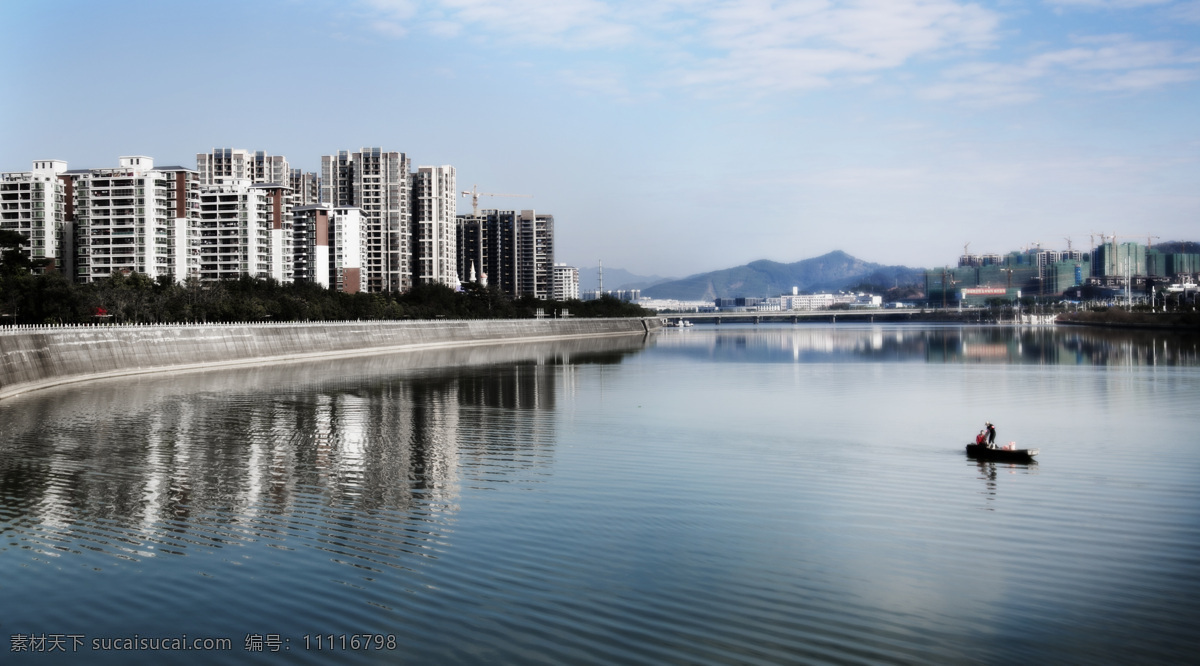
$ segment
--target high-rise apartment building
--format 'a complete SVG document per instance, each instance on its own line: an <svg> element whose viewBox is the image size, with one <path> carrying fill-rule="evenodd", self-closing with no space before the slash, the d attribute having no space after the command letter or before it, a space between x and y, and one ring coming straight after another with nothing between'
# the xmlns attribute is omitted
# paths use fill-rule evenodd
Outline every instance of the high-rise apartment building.
<svg viewBox="0 0 1200 666"><path fill-rule="evenodd" d="M511 297L532 296L542 299L552 298L554 286L553 261L553 215L537 214L534 210L514 211L483 209L476 215L461 215L457 219L458 251L457 263L460 274L469 281L472 270L479 277L486 275L487 284L496 286Z"/></svg>
<svg viewBox="0 0 1200 666"><path fill-rule="evenodd" d="M517 236L517 296L533 296L539 299L547 300L553 298L554 282L553 266L554 262L554 248L553 233L554 219L552 215L537 214L532 210L523 210L520 215Z"/></svg>
<svg viewBox="0 0 1200 666"><path fill-rule="evenodd" d="M343 151L322 157L321 186L321 202L336 207L357 207L362 211L367 252L364 260L368 289L372 291L403 291L412 287L412 271L410 181L411 162L404 153L383 151L379 148L364 148L356 152Z"/></svg>
<svg viewBox="0 0 1200 666"><path fill-rule="evenodd" d="M362 233L363 217L359 209L350 207L333 208L323 203L296 208L294 218L294 252L295 280L308 282L350 293L366 290L365 274L362 270L362 258L365 253L364 237Z"/></svg>
<svg viewBox="0 0 1200 666"><path fill-rule="evenodd" d="M456 221L457 252L456 259L457 270L462 282L478 283L484 286L489 285L488 262L490 250L486 241L490 240L485 215L477 213L469 215L458 215Z"/></svg>
<svg viewBox="0 0 1200 666"><path fill-rule="evenodd" d="M197 153L197 169L203 186L217 184L220 179L229 179L248 180L253 183L290 185L291 170L285 157L269 155L264 151L251 152L243 149L215 148L209 153Z"/></svg>
<svg viewBox="0 0 1200 666"><path fill-rule="evenodd" d="M364 218L360 209L353 207L339 207L333 209L330 227L330 261L329 284L337 290L347 293L356 293L367 290L366 273L362 270L363 260L367 248L363 232Z"/></svg>
<svg viewBox="0 0 1200 666"><path fill-rule="evenodd" d="M27 255L37 264L48 261L47 268L69 271L72 263L70 253L72 245L71 229L66 220L68 179L63 176L67 169L67 163L59 160L40 160L34 162L31 171L0 173L0 229L18 232L28 238Z"/></svg>
<svg viewBox="0 0 1200 666"><path fill-rule="evenodd" d="M454 288L458 287L456 212L456 175L454 167L447 165L438 167L422 166L412 176L412 237L413 283L438 283Z"/></svg>
<svg viewBox="0 0 1200 666"><path fill-rule="evenodd" d="M328 206L316 204L298 206L293 209L293 281L301 283L313 283L328 288L329 258L329 222L330 210Z"/></svg>
<svg viewBox="0 0 1200 666"><path fill-rule="evenodd" d="M260 151L216 147L209 153L197 153L197 168L205 195L205 203L201 226L201 253L204 258L201 279L212 280L234 277L244 274L287 282L293 281L292 217L297 198L293 185L293 172L286 158ZM233 234L228 210L224 205L236 195L249 207L241 221L246 223ZM258 194L265 197L266 221L257 219ZM239 239L237 252L231 249L235 235ZM249 193L246 188L258 188L261 192ZM214 233L220 240L213 245Z"/></svg>
<svg viewBox="0 0 1200 666"><path fill-rule="evenodd" d="M580 299L579 286L579 272L577 268L566 264L554 264L553 271L554 278L553 299L560 301Z"/></svg>
<svg viewBox="0 0 1200 666"><path fill-rule="evenodd" d="M290 282L292 278L292 214L288 195L291 188L276 184L252 184L249 180L219 178L220 183L203 187L199 196L199 277L203 280L220 280L248 275L258 278L273 278L281 282Z"/></svg>
<svg viewBox="0 0 1200 666"><path fill-rule="evenodd" d="M67 222L74 224L75 252L75 274L78 281L89 282L104 278L115 272L139 272L154 278L166 275L179 282L188 277L192 259L192 227L196 218L199 184L197 172L183 167L155 167L151 158L144 156L126 156L119 159L119 168L66 171L72 201L66 212Z"/></svg>
<svg viewBox="0 0 1200 666"><path fill-rule="evenodd" d="M306 172L294 168L290 170L289 181L292 192L293 207L308 206L320 203L319 175L314 172Z"/></svg>

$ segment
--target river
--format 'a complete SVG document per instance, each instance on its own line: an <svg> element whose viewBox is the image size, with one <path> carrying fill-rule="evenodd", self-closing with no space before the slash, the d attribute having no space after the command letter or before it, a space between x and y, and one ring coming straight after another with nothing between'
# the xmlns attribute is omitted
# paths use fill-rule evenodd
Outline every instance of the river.
<svg viewBox="0 0 1200 666"><path fill-rule="evenodd" d="M318 662L442 664L1181 663L1195 659L1200 619L1200 344L1195 337L1071 328L801 325L693 327L649 336L416 353L371 358L97 382L36 392L0 402L0 580L7 663ZM1035 464L975 462L962 451L987 420L997 424L998 441L1041 450Z"/></svg>

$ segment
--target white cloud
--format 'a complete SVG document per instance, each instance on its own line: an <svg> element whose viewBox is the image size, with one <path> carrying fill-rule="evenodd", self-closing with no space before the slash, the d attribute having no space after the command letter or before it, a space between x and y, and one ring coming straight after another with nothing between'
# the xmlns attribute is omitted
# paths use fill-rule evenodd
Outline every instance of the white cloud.
<svg viewBox="0 0 1200 666"><path fill-rule="evenodd" d="M618 18L613 6L599 0L557 0L548 3L543 0L442 0L435 4L456 23L482 30L501 40L513 42L573 49L607 47L627 43L635 29Z"/></svg>
<svg viewBox="0 0 1200 666"><path fill-rule="evenodd" d="M557 76L597 95L626 99L679 89L700 97L749 97L846 85L868 85L881 75L920 63L958 61L989 51L1000 42L1001 16L992 10L959 0L556 0L360 0L376 32L400 39L417 30L447 39L467 37L477 40L582 55L588 63L563 60ZM1024 103L1039 97L1045 84L1097 91L1142 91L1196 80L1200 53L1195 47L1118 35L1075 39L1015 62L974 63L949 67L938 82L919 90L922 97L986 105ZM1052 4L1115 9L1164 3L1160 0L1046 0ZM1170 8L1179 18L1200 17L1200 0L1193 0ZM634 65L619 67L610 58L628 58Z"/></svg>
<svg viewBox="0 0 1200 666"><path fill-rule="evenodd" d="M1050 5L1074 6L1109 9L1125 9L1146 6L1167 4L1173 0L1046 0Z"/></svg>
<svg viewBox="0 0 1200 666"><path fill-rule="evenodd" d="M954 99L973 104L996 105L1026 102L1041 96L1041 86L1052 84L1058 87L1116 92L1136 92L1197 80L1200 76L1200 49L1167 42L1141 42L1122 35L1076 39L1077 46L1035 55L1018 64L974 63L955 67L944 72L942 81L925 89L922 94L929 99Z"/></svg>
<svg viewBox="0 0 1200 666"><path fill-rule="evenodd" d="M1167 16L1174 20L1190 23L1200 23L1200 0L1190 0L1187 2L1182 2L1172 6L1167 11Z"/></svg>
<svg viewBox="0 0 1200 666"><path fill-rule="evenodd" d="M679 41L679 64L672 73L684 85L746 88L762 91L794 90L827 86L843 78L898 68L914 58L960 48L976 48L990 44L999 18L978 6L943 0L858 0L836 4L822 1L776 3L761 1L753 2L711 2L698 14L703 18L696 29L701 38L696 44Z"/></svg>
<svg viewBox="0 0 1200 666"><path fill-rule="evenodd" d="M958 0L798 0L789 3L769 0L655 0L637 1L567 0L429 0L418 5L408 0L364 0L363 7L374 16L375 30L398 38L419 26L439 36L469 34L494 41L571 50L622 50L623 54L636 53L658 85L699 89L732 88L770 92L822 87L843 80L871 80L870 74L897 68L917 57L991 45L999 16L979 6Z"/></svg>
<svg viewBox="0 0 1200 666"><path fill-rule="evenodd" d="M417 9L412 0L362 0L368 14L367 24L374 31L392 38L403 38L409 34L407 23L416 13Z"/></svg>

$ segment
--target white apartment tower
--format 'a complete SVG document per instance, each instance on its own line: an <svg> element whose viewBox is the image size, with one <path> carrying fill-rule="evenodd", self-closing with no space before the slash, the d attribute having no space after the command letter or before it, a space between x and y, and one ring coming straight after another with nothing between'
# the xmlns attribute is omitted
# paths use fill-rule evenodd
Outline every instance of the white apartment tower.
<svg viewBox="0 0 1200 666"><path fill-rule="evenodd" d="M334 207L330 220L330 250L329 283L334 289L347 293L357 293L367 290L366 273L362 270L363 258L366 253L366 239L363 232L364 218L360 209L353 207Z"/></svg>
<svg viewBox="0 0 1200 666"><path fill-rule="evenodd" d="M252 188L264 190L267 202L268 225L270 241L270 254L268 263L269 277L281 283L289 283L293 281L294 268L293 263L293 220L292 191L286 184L272 183L268 184L254 184Z"/></svg>
<svg viewBox="0 0 1200 666"><path fill-rule="evenodd" d="M291 208L285 200L289 188L279 185L256 185L245 179L222 179L220 183L202 188L199 197L199 278L207 281L234 278L246 275L262 279L273 278L282 282L290 282L292 273Z"/></svg>
<svg viewBox="0 0 1200 666"><path fill-rule="evenodd" d="M453 166L420 166L412 178L412 225L413 283L440 283L455 289L459 286L459 277L457 273L456 184L456 172Z"/></svg>
<svg viewBox="0 0 1200 666"><path fill-rule="evenodd" d="M197 153L197 167L202 185L213 185L218 183L220 179L231 179L248 180L253 183L270 184L290 184L291 170L285 157L270 155L263 151L250 152L242 149L216 148L210 153Z"/></svg>
<svg viewBox="0 0 1200 666"><path fill-rule="evenodd" d="M561 301L579 299L579 272L577 268L563 263L558 263L553 266L554 282L554 300Z"/></svg>
<svg viewBox="0 0 1200 666"><path fill-rule="evenodd" d="M33 162L32 171L0 173L0 228L21 233L28 239L27 254L35 262L50 260L49 267L69 271L71 264L71 229L66 220L68 179L63 176L67 169L67 163L59 160L40 160Z"/></svg>
<svg viewBox="0 0 1200 666"><path fill-rule="evenodd" d="M364 148L357 152L341 151L337 154L322 156L321 183L321 202L334 207L358 207L364 218L363 230L367 252L363 264L369 291L405 291L412 286L411 211L409 202L411 161L404 153L383 151L378 148Z"/></svg>
<svg viewBox="0 0 1200 666"><path fill-rule="evenodd" d="M294 207L314 205L320 203L319 175L314 172L305 172L294 168L290 170L289 183L292 190L292 199Z"/></svg>
<svg viewBox="0 0 1200 666"><path fill-rule="evenodd" d="M293 281L293 210L296 200L292 184L292 171L285 157L258 151L216 147L209 153L197 153L197 168L205 195L201 229L201 254L204 258L201 279L212 280L236 277L242 274L274 279L285 283ZM221 205L236 193L249 208L238 234L240 250L234 254L229 248L232 230L227 224L229 211ZM265 198L267 221L255 220L259 193ZM255 239L265 231L266 246ZM257 188L261 191L252 196L246 188ZM221 240L213 247L214 232ZM265 224L265 228L254 228L254 224ZM243 255L233 262L232 254Z"/></svg>
<svg viewBox="0 0 1200 666"><path fill-rule="evenodd" d="M358 209L350 207L332 208L324 203L296 208L294 220L294 248L295 280L309 282L348 293L355 293L366 290L365 274L362 270L362 259L365 253L362 212Z"/></svg>
<svg viewBox="0 0 1200 666"><path fill-rule="evenodd" d="M175 281L181 281L189 275L192 259L192 226L195 219L199 186L197 172L183 167L155 167L151 158L144 156L126 156L119 159L119 168L66 171L72 204L67 209L67 220L74 223L75 249L75 272L78 282L90 282L104 278L116 272L138 272L152 277L169 276Z"/></svg>

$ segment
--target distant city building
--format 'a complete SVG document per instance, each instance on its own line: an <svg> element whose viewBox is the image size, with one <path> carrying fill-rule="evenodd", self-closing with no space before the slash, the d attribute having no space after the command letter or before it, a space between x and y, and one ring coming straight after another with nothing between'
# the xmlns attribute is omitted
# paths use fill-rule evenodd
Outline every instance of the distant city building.
<svg viewBox="0 0 1200 666"><path fill-rule="evenodd" d="M828 309L835 306L846 306L857 308L882 307L882 296L863 293L839 293L799 294L797 289L793 289L793 293L774 297L761 298L755 297L726 297L714 299L713 304L718 311L739 311L762 312L787 311L807 311Z"/></svg>
<svg viewBox="0 0 1200 666"><path fill-rule="evenodd" d="M410 188L410 160L404 153L383 151L379 148L363 148L356 152L344 151L322 157L321 187L321 202L336 207L357 207L363 212L367 253L364 260L369 291L404 291L412 287L412 266Z"/></svg>
<svg viewBox="0 0 1200 666"><path fill-rule="evenodd" d="M75 252L75 276L77 281L90 282L107 277L116 272L140 272L153 278L168 276L177 282L186 279L195 268L196 239L192 235L197 217L199 182L197 171L177 166L155 168L152 158L144 156L120 157L118 168L67 171L72 202L67 209L68 221L74 224Z"/></svg>
<svg viewBox="0 0 1200 666"><path fill-rule="evenodd" d="M835 303L834 295L829 293L823 293L819 294L804 294L784 295L780 297L782 310L795 311L809 311L814 310L827 309Z"/></svg>
<svg viewBox="0 0 1200 666"><path fill-rule="evenodd" d="M1120 289L1132 284L1148 290L1148 285L1194 276L1200 269L1200 255L1163 251L1134 242L1118 243L1115 237L1107 237L1090 251L1027 249L1002 255L962 255L957 268L926 270L926 298L933 305L982 304L995 299L1012 300L1021 296L1042 297L1057 296L1084 286Z"/></svg>
<svg viewBox="0 0 1200 666"><path fill-rule="evenodd" d="M49 268L69 271L72 263L70 254L72 245L71 228L66 219L69 178L64 176L68 163L58 160L40 160L33 162L31 171L0 173L0 229L13 231L23 234L29 242L25 249L27 256L34 261L49 260Z"/></svg>
<svg viewBox="0 0 1200 666"><path fill-rule="evenodd" d="M641 297L641 293L639 289L621 290L605 290L602 292L598 289L594 290L585 290L582 295L582 300L586 301L597 300L604 296L608 296L624 302L637 302Z"/></svg>
<svg viewBox="0 0 1200 666"><path fill-rule="evenodd" d="M579 299L580 295L579 288L579 272L577 268L563 263L554 264L553 270L554 276L554 300L563 301L568 300Z"/></svg>
<svg viewBox="0 0 1200 666"><path fill-rule="evenodd" d="M421 166L412 176L412 256L413 260L412 277L414 284L425 283L438 283L454 288L458 287L456 208L456 173L453 166Z"/></svg>

